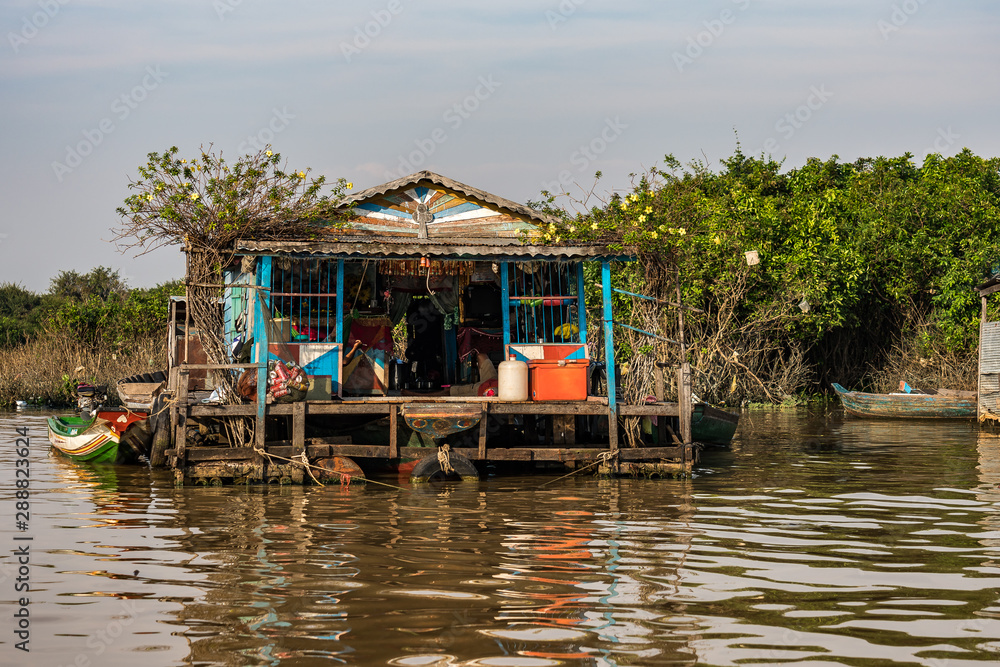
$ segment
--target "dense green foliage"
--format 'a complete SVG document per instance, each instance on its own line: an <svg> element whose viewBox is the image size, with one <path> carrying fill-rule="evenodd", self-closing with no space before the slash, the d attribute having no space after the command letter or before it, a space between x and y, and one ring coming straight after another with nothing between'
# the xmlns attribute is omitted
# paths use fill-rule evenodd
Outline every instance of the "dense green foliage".
<svg viewBox="0 0 1000 667"><path fill-rule="evenodd" d="M31 292L16 283L5 283L0 286L0 348L18 345L28 340L40 327L42 297Z"/></svg>
<svg viewBox="0 0 1000 667"><path fill-rule="evenodd" d="M62 271L52 279L49 291L44 294L35 294L16 284L0 284L0 348L8 348L23 344L42 335L65 335L101 351L112 353L129 341L150 336L160 336L166 329L168 299L171 294L184 294L180 281L171 281L149 289L130 289L120 277L118 272L106 267L96 267L84 275L73 271Z"/></svg>
<svg viewBox="0 0 1000 667"><path fill-rule="evenodd" d="M168 311L168 299L171 294L183 294L183 288L179 281L172 281L153 288L130 290L120 295L113 295L106 299L94 294L85 299L65 299L49 317L48 323L51 327L68 333L79 341L107 351L113 351L133 340L152 336L165 335Z"/></svg>
<svg viewBox="0 0 1000 667"><path fill-rule="evenodd" d="M983 159L966 150L951 158L930 154L920 166L910 157L862 159L852 163L811 159L803 167L782 171L781 164L770 159L747 157L739 149L715 171L698 162L685 169L670 155L663 167L637 177L631 192L614 194L600 205L572 216L555 209L550 196L547 209L561 215L563 222L546 230L549 240L597 240L614 248L635 247L644 261L621 267L626 282L662 296L673 296L679 267L684 302L708 311L699 324L702 337L719 335L719 312L727 310L726 326L737 332L756 321L768 321L770 334L784 339L780 346L802 350L816 379L860 379L904 341L915 340L918 355L973 355L978 343L979 300L973 289L1000 263L1000 159ZM761 263L748 267L745 252L757 251ZM741 352L737 340L720 353Z"/></svg>
<svg viewBox="0 0 1000 667"><path fill-rule="evenodd" d="M87 300L93 296L106 300L113 296L124 295L129 289L117 272L107 267L99 266L84 275L72 270L61 270L50 282L49 294L53 296L68 299Z"/></svg>
<svg viewBox="0 0 1000 667"><path fill-rule="evenodd" d="M0 285L0 406L11 406L15 401L26 400L37 404L72 405L76 384L83 381L111 386L120 378L136 373L152 372L165 367L168 302L170 295L184 293L180 281L173 281L148 289L130 289L117 272L105 267L97 267L84 274L64 270L53 278L47 293L35 294L18 285Z"/></svg>

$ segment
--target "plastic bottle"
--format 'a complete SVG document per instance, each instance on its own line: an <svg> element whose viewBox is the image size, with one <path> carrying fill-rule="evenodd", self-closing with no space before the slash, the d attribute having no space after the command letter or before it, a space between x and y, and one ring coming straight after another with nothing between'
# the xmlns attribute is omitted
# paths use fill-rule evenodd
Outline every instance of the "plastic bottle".
<svg viewBox="0 0 1000 667"><path fill-rule="evenodd" d="M509 360L501 362L498 369L498 393L501 401L525 401L529 400L528 366L525 362L516 360L515 356L511 355Z"/></svg>

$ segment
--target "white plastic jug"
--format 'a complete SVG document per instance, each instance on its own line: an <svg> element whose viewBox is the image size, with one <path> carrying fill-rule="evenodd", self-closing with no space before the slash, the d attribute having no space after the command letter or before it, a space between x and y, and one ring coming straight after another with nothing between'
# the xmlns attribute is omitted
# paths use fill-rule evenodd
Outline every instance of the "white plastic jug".
<svg viewBox="0 0 1000 667"><path fill-rule="evenodd" d="M529 393L528 366L525 362L516 360L513 354L509 360L501 362L498 369L498 394L501 401L529 401Z"/></svg>

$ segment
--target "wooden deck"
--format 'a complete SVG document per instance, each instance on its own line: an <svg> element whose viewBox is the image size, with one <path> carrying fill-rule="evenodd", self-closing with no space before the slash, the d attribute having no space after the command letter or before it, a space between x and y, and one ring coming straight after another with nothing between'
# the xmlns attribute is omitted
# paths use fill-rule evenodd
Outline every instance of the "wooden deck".
<svg viewBox="0 0 1000 667"><path fill-rule="evenodd" d="M606 443L580 444L576 443L575 418L579 416L604 416L618 418L650 416L678 417L678 404L661 402L642 405L618 405L616 416L609 410L606 397L591 397L584 401L504 402L494 397L448 397L426 396L346 398L339 400L266 405L265 417L286 417L290 439L264 442L265 457L253 447L193 446L186 441L189 422L239 417L258 418L257 404L221 405L203 403L188 395L183 406L175 404L173 421L175 438L172 448L165 450L167 464L174 469L177 483L220 483L224 481L301 484L309 479L302 466L286 460L298 460L304 452L309 461L345 456L360 461L391 463L420 459L436 453L436 448L401 445L398 436L403 407L413 403L479 408L482 414L479 424L471 429L478 437L478 447L451 447L451 451L474 462L560 463L572 468L595 463L605 451L614 456L618 467L624 472L649 472L651 466L675 472L688 470L696 454L691 444L681 445L675 437L675 446L628 448L619 447L617 427L610 429ZM350 437L306 437L306 423L311 417L358 416L388 417L388 440L385 445L355 444ZM510 438L490 432L491 416L509 423L512 416L550 416L548 436L527 428L533 440L547 440L542 446L510 446Z"/></svg>

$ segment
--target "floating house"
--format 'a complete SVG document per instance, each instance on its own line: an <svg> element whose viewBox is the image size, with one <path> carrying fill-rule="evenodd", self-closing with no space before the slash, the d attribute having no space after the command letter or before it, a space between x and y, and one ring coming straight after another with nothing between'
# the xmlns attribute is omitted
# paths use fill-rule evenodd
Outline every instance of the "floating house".
<svg viewBox="0 0 1000 667"><path fill-rule="evenodd" d="M235 247L241 262L227 269L220 307L234 363L208 364L180 300L172 306L170 379L165 401L172 415L154 443L153 463L173 467L178 483L333 481L387 467L412 472L418 479L447 474L472 477L486 465L601 469L606 472L645 474L684 471L692 464L690 385L686 367L678 372L680 404L664 401L664 379L657 380L657 396L635 405L622 401L615 383L615 318L612 309L612 263L633 259L596 244L540 244L551 218L535 210L425 170L352 195L345 203L351 223L332 226L315 240L244 240ZM245 401L206 402L218 373L239 373ZM639 447L624 447L620 438L621 420L643 418L656 423ZM527 367L529 393L511 398L500 364L514 360L513 378ZM225 421L235 419L253 424L251 440L241 447L226 439ZM585 302L585 275L601 280L591 300L601 305L588 312Z"/></svg>
<svg viewBox="0 0 1000 667"><path fill-rule="evenodd" d="M976 288L981 300L981 326L978 389L978 417L981 422L991 421L995 424L1000 422L1000 322L989 320L988 300L991 295L1000 292L1000 272L993 275Z"/></svg>

